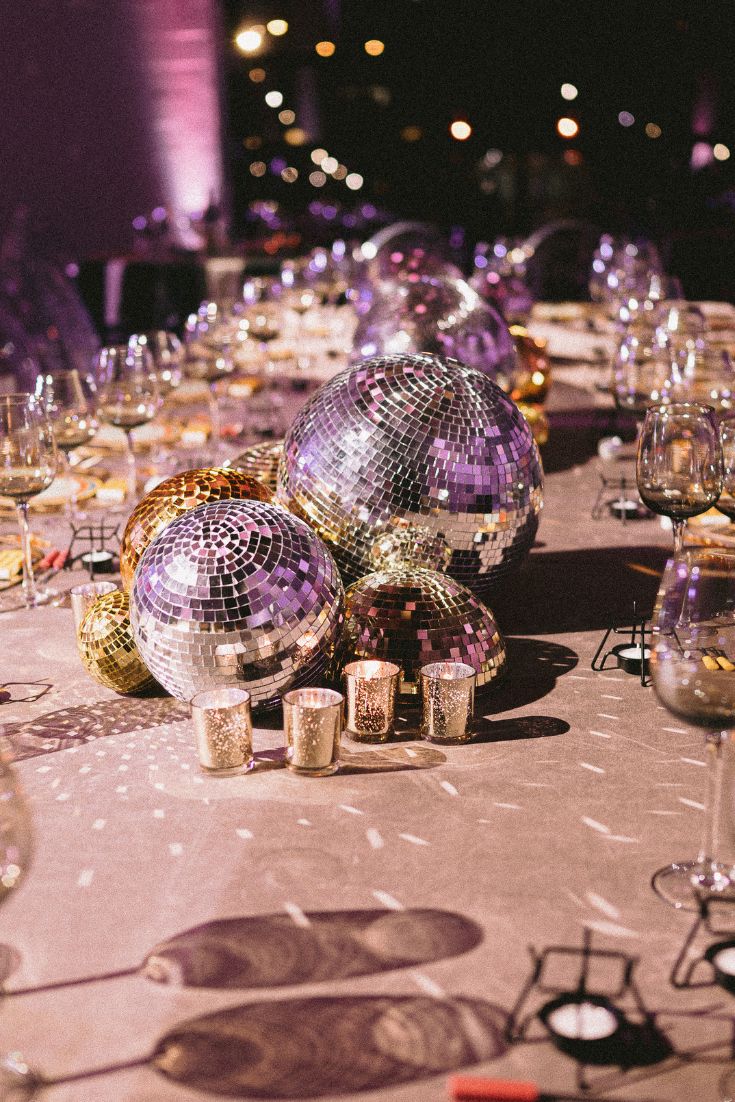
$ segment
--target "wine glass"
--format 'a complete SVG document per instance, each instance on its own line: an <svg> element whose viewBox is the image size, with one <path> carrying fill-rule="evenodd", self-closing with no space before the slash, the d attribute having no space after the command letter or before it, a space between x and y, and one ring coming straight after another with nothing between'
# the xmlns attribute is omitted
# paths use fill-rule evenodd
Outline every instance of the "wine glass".
<svg viewBox="0 0 735 1102"><path fill-rule="evenodd" d="M719 497L722 486L722 451L715 412L711 407L695 403L654 404L647 410L638 444L636 473L638 489L643 502L652 512L671 517L675 554L680 554L683 547L683 533L686 519L707 511Z"/></svg>
<svg viewBox="0 0 735 1102"><path fill-rule="evenodd" d="M681 355L672 357L672 374L669 386L671 400L681 402L699 402L709 405L720 414L735 408L735 367L729 353L723 349L718 349L699 341L689 345Z"/></svg>
<svg viewBox="0 0 735 1102"><path fill-rule="evenodd" d="M671 373L671 353L654 327L640 322L631 327L620 342L613 363L613 395L617 408L624 412L632 413L641 419L650 405L663 402L667 395L667 386Z"/></svg>
<svg viewBox="0 0 735 1102"><path fill-rule="evenodd" d="M129 336L128 347L145 347L152 356L161 397L164 401L171 392L179 387L182 376L183 346L181 341L175 333L165 330L157 330Z"/></svg>
<svg viewBox="0 0 735 1102"><path fill-rule="evenodd" d="M144 347L120 345L103 348L98 355L98 374L100 381L100 416L108 423L122 429L125 433L128 480L128 500L130 504L134 503L137 485L137 466L131 433L133 429L149 422L154 418L161 404L161 399L152 356Z"/></svg>
<svg viewBox="0 0 735 1102"><path fill-rule="evenodd" d="M735 521L735 411L724 415L720 420L720 437L723 455L723 475L722 490L719 498L715 503L715 508L726 516L731 521Z"/></svg>
<svg viewBox="0 0 735 1102"><path fill-rule="evenodd" d="M240 322L228 317L214 301L204 301L196 314L187 321L184 369L188 377L206 383L209 390L209 411L211 430L211 450L216 461L221 439L221 431L217 387L217 383L234 372L233 342L239 338Z"/></svg>
<svg viewBox="0 0 735 1102"><path fill-rule="evenodd" d="M694 891L721 892L735 884L735 854L732 850L734 824L729 796L735 773L735 604L735 552L711 548L695 550L669 561L662 579L654 616L651 663L652 682L658 699L673 715L705 730L708 777L704 832L698 856L693 860L675 862L655 872L652 883L657 893L674 907L689 907L695 904Z"/></svg>
<svg viewBox="0 0 735 1102"><path fill-rule="evenodd" d="M33 567L31 538L28 520L28 503L30 498L46 489L52 483L57 467L57 454L52 428L42 404L34 395L22 393L0 397L0 493L13 499L16 503L23 559L23 593L26 606L33 607L47 601L52 595L36 589Z"/></svg>
<svg viewBox="0 0 735 1102"><path fill-rule="evenodd" d="M99 425L95 404L86 392L77 369L51 371L42 370L36 378L35 394L45 411L52 428L55 444L64 457L63 463L72 482L72 489L69 504L72 516L76 511L76 486L70 461L70 452L93 439Z"/></svg>

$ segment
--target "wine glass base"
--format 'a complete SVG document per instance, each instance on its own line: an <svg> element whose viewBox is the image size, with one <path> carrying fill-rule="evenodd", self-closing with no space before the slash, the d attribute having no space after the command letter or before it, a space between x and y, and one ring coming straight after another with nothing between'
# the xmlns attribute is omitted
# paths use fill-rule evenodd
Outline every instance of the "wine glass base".
<svg viewBox="0 0 735 1102"><path fill-rule="evenodd" d="M695 913L699 908L694 882L699 865L697 861L674 862L656 871L651 879L651 885L655 893L666 903L675 908ZM708 868L708 879L700 881L702 890L712 893L718 893L732 887L731 869L723 865L710 864Z"/></svg>
<svg viewBox="0 0 735 1102"><path fill-rule="evenodd" d="M39 607L43 605L50 604L59 595L55 591L43 588L37 588L31 601L25 594L23 595L25 608Z"/></svg>
<svg viewBox="0 0 735 1102"><path fill-rule="evenodd" d="M722 1102L735 1102L735 1069L730 1069L721 1076L719 1083L719 1096Z"/></svg>

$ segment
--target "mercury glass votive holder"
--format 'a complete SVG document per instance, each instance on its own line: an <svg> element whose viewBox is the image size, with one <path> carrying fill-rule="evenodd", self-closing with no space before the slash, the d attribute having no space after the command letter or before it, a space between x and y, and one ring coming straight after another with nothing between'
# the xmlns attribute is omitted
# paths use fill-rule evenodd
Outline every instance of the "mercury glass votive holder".
<svg viewBox="0 0 735 1102"><path fill-rule="evenodd" d="M74 619L75 629L77 633L86 610L101 596L114 591L119 587L113 582L107 581L90 582L77 585L71 588L70 593L71 607Z"/></svg>
<svg viewBox="0 0 735 1102"><path fill-rule="evenodd" d="M249 692L237 687L224 687L198 692L190 701L200 765L202 771L222 775L230 775L242 772L252 763L252 735L251 696Z"/></svg>
<svg viewBox="0 0 735 1102"><path fill-rule="evenodd" d="M345 730L353 740L369 742L386 742L394 731L395 703L401 669L393 663L376 660L360 660L348 664L343 671L346 705Z"/></svg>
<svg viewBox="0 0 735 1102"><path fill-rule="evenodd" d="M321 776L332 774L338 769L340 740L342 729L344 696L332 689L307 687L289 691L283 697L284 725L287 745L286 764L289 770L300 775Z"/></svg>
<svg viewBox="0 0 735 1102"><path fill-rule="evenodd" d="M421 668L420 675L422 710L421 737L431 741L445 743L463 743L471 740L476 678L476 669L464 663L447 661L428 664Z"/></svg>

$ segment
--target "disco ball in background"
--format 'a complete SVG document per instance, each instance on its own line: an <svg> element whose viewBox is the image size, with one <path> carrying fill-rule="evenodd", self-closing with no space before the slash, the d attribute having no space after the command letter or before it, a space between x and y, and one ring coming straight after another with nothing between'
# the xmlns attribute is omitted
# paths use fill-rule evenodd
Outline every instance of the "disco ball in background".
<svg viewBox="0 0 735 1102"><path fill-rule="evenodd" d="M348 581L401 561L445 571L480 594L490 591L500 578L523 559L534 539L542 502L543 472L533 435L516 405L483 372L427 354L373 358L340 373L318 391L297 415L286 438L279 474L278 499L307 521L328 544Z"/></svg>
<svg viewBox="0 0 735 1102"><path fill-rule="evenodd" d="M254 708L275 703L286 690L318 680L331 655L342 621L344 593L336 564L326 548L308 526L279 507L260 501L230 500L201 505L171 522L146 550L137 568L131 597L131 618L137 646L150 670L172 695L187 702L199 690L242 684L251 694Z"/></svg>
<svg viewBox="0 0 735 1102"><path fill-rule="evenodd" d="M277 487L277 478L278 466L283 454L283 439L274 441L263 441L249 446L237 456L227 461L227 468L241 471L262 483L274 492Z"/></svg>
<svg viewBox="0 0 735 1102"><path fill-rule="evenodd" d="M79 626L77 637L78 650L84 667L92 678L104 686L120 694L132 693L151 688L155 683L136 646L131 627L128 596L119 590L99 596L86 611Z"/></svg>
<svg viewBox="0 0 735 1102"><path fill-rule="evenodd" d="M130 515L123 534L120 551L120 571L123 588L127 591L132 587L134 572L146 548L172 520L202 504L233 498L252 499L271 502L274 495L264 484L239 470L213 467L190 470L171 476L160 483L141 500Z"/></svg>
<svg viewBox="0 0 735 1102"><path fill-rule="evenodd" d="M505 665L505 646L491 612L470 590L455 580L430 570L405 566L398 569L373 573L355 582L346 591L345 623L339 649L340 664L363 658L375 658L392 662L402 667L401 692L410 695L418 693L419 670L426 662L457 661L470 665L477 671L477 687L486 685L500 675Z"/></svg>
<svg viewBox="0 0 735 1102"><path fill-rule="evenodd" d="M451 357L480 370L503 383L512 373L515 362L515 346L507 325L493 307L483 302L464 280L444 280L436 277L412 276L392 282L390 293L380 294L359 321L353 338L354 360L376 355L394 355L426 352Z"/></svg>

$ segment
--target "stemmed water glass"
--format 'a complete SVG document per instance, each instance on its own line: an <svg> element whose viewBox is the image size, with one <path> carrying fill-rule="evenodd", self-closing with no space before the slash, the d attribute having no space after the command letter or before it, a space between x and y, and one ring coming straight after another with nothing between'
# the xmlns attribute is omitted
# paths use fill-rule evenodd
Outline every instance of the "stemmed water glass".
<svg viewBox="0 0 735 1102"><path fill-rule="evenodd" d="M149 422L154 418L161 404L159 387L151 354L144 347L120 345L103 348L98 355L98 376L100 380L100 416L108 423L122 429L125 433L128 479L128 503L134 503L137 485L137 467L132 438L132 430Z"/></svg>
<svg viewBox="0 0 735 1102"><path fill-rule="evenodd" d="M715 412L711 407L695 403L654 404L647 410L638 444L636 473L638 490L643 503L654 513L670 517L672 523L675 555L681 554L683 546L683 532L687 518L706 512L718 499L722 486L722 452Z"/></svg>
<svg viewBox="0 0 735 1102"><path fill-rule="evenodd" d="M731 791L735 773L735 573L735 552L716 549L700 549L670 560L663 575L654 620L652 644L651 672L654 689L663 706L680 719L706 730L706 751L708 778L704 829L699 853L694 860L677 861L655 872L652 886L663 899L675 907L691 907L695 902L694 891L719 893L735 885L735 861Z"/></svg>
<svg viewBox="0 0 735 1102"><path fill-rule="evenodd" d="M715 504L716 509L723 514L731 521L735 521L735 412L731 412L720 418L720 436L723 458L723 477L721 494Z"/></svg>
<svg viewBox="0 0 735 1102"><path fill-rule="evenodd" d="M158 383L159 392L163 401L180 386L182 376L183 346L176 333L165 330L156 330L132 335L128 339L128 348L145 348L151 354Z"/></svg>
<svg viewBox="0 0 735 1102"><path fill-rule="evenodd" d="M36 589L33 567L31 537L28 519L28 505L30 498L46 489L52 483L57 467L57 454L52 428L42 404L34 395L22 393L0 397L0 494L12 498L16 503L23 559L23 593L26 606L33 607L48 600L52 595Z"/></svg>
<svg viewBox="0 0 735 1102"><path fill-rule="evenodd" d="M51 371L41 371L36 379L35 394L44 408L52 428L55 444L64 457L64 465L69 476L73 475L69 456L72 450L87 443L94 437L99 425L95 402L88 394L76 369ZM73 516L76 509L76 492L72 490L70 508Z"/></svg>

